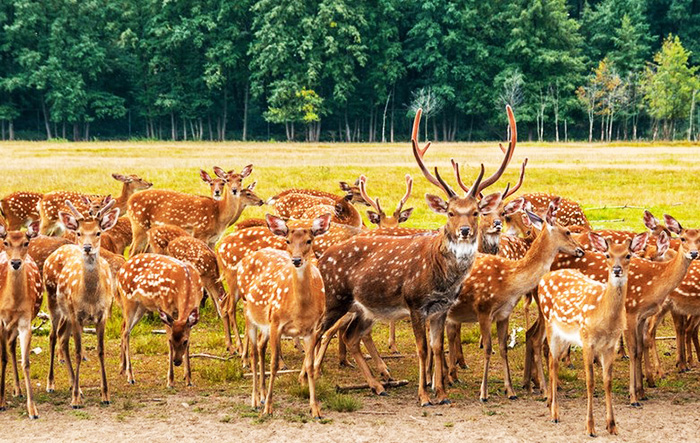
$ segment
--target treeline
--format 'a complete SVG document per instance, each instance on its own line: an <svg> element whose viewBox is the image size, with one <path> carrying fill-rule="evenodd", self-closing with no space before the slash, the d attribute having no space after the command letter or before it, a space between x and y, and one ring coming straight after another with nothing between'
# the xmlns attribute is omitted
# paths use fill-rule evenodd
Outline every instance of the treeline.
<svg viewBox="0 0 700 443"><path fill-rule="evenodd" d="M696 0L284 0L0 0L0 117L3 139L62 139L77 140L141 138L183 140L270 139L384 142L407 138L411 115L418 106L424 108L424 134L435 140L501 139L505 128L504 105L508 102L516 111L522 139L543 140L584 139L697 138L696 93L700 86L694 65L700 63L700 1Z"/></svg>

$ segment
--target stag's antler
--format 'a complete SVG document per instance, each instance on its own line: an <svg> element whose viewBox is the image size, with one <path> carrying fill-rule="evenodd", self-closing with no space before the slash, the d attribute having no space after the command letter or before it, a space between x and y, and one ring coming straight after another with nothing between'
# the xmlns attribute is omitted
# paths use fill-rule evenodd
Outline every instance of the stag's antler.
<svg viewBox="0 0 700 443"><path fill-rule="evenodd" d="M366 182L367 178L363 175L361 175L358 180L357 183L359 187L361 195L364 201L370 205L378 214L381 214L382 212L379 202L379 197L374 200L367 194L366 189Z"/></svg>
<svg viewBox="0 0 700 443"><path fill-rule="evenodd" d="M503 146L499 145L502 151L504 151L505 155L500 167L493 175L482 181L479 187L478 192L480 193L489 186L495 183L501 177L512 158L517 141L517 126L511 106L507 104L506 111L509 122L510 133L511 135L508 148L504 150Z"/></svg>
<svg viewBox="0 0 700 443"><path fill-rule="evenodd" d="M410 196L411 192L412 192L413 180L411 176L407 174L405 177L406 183L406 192L405 194L398 204L394 214L398 214L402 210L403 206L407 201Z"/></svg>

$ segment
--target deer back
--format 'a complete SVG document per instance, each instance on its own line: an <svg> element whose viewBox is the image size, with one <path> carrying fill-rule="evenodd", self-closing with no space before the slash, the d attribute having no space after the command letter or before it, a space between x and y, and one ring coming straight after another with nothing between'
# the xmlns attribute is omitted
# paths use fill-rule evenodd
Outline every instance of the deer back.
<svg viewBox="0 0 700 443"><path fill-rule="evenodd" d="M190 236L182 236L171 241L166 248L166 254L181 261L191 263L203 279L213 283L219 279L219 270L215 253L210 247L203 242Z"/></svg>
<svg viewBox="0 0 700 443"><path fill-rule="evenodd" d="M127 217L121 217L112 229L103 233L103 237L101 241L101 249L120 255L124 253L126 248L133 241L133 234L130 221Z"/></svg>
<svg viewBox="0 0 700 443"><path fill-rule="evenodd" d="M165 254L168 244L175 239L179 237L189 237L191 234L178 226L168 224L160 225L150 228L147 232L148 243L153 253Z"/></svg>
<svg viewBox="0 0 700 443"><path fill-rule="evenodd" d="M25 191L19 191L6 195L0 202L0 207L6 219L8 230L19 230L21 226L25 225L31 221L35 221L39 220L39 212L37 206L43 195L41 193Z"/></svg>
<svg viewBox="0 0 700 443"><path fill-rule="evenodd" d="M574 225L578 225L583 226L590 230L590 224L582 209L579 204L569 199L561 198L557 214L557 218L560 223L565 226ZM532 205L532 211L538 214L540 214L546 210L550 202L558 196L546 193L531 193L521 196Z"/></svg>
<svg viewBox="0 0 700 443"><path fill-rule="evenodd" d="M43 274L44 265L48 257L55 251L62 246L73 243L70 240L64 237L39 236L29 241L28 253L35 262L39 270L39 272Z"/></svg>

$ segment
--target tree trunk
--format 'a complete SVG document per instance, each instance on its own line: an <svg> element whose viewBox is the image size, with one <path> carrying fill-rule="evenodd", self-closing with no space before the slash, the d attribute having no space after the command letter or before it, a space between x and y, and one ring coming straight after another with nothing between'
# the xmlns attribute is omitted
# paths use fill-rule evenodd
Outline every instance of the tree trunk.
<svg viewBox="0 0 700 443"><path fill-rule="evenodd" d="M448 134L446 119L446 117L445 113L443 113L442 118L442 124L443 140L446 141L449 139Z"/></svg>
<svg viewBox="0 0 700 443"><path fill-rule="evenodd" d="M85 141L89 141L90 133L90 122L86 122L85 124L85 128L84 135L85 133L84 139Z"/></svg>
<svg viewBox="0 0 700 443"><path fill-rule="evenodd" d="M211 116L208 116L207 119L208 132L209 136L209 141L213 141L213 132L212 127Z"/></svg>
<svg viewBox="0 0 700 443"><path fill-rule="evenodd" d="M689 124L687 136L687 141L691 141L692 132L693 126L693 118L695 105L696 93L698 91L694 89L693 91L691 104L689 120Z"/></svg>
<svg viewBox="0 0 700 443"><path fill-rule="evenodd" d="M0 122L1 128L1 133L2 141L5 141L6 139L6 129L5 120L1 120Z"/></svg>
<svg viewBox="0 0 700 443"><path fill-rule="evenodd" d="M44 118L45 130L46 130L47 140L51 139L52 138L52 134L49 119L48 113L45 101L45 100L42 96L42 110Z"/></svg>
<svg viewBox="0 0 700 443"><path fill-rule="evenodd" d="M594 116L590 111L589 114L589 143L592 143L593 137L594 120Z"/></svg>
<svg viewBox="0 0 700 443"><path fill-rule="evenodd" d="M382 143L386 143L386 136L385 132L386 126L386 120L388 107L390 100L391 96L391 92L387 97L384 108L383 113L382 120L381 139Z"/></svg>
<svg viewBox="0 0 700 443"><path fill-rule="evenodd" d="M173 112L170 113L171 121L171 139L174 141L178 140L177 139L177 134L176 123Z"/></svg>
<svg viewBox="0 0 700 443"><path fill-rule="evenodd" d="M564 129L565 143L568 143L568 132L567 123L567 119L564 119Z"/></svg>
<svg viewBox="0 0 700 443"><path fill-rule="evenodd" d="M346 140L347 142L351 142L352 140L351 136L351 132L348 118L347 109L345 111L345 116L344 114L345 120L346 136Z"/></svg>
<svg viewBox="0 0 700 443"><path fill-rule="evenodd" d="M371 106L370 111L370 115L368 129L368 142L372 143L374 141L373 137L374 129L373 131L374 118L375 110L375 106Z"/></svg>
<svg viewBox="0 0 700 443"><path fill-rule="evenodd" d="M228 92L227 88L224 88L223 109L222 121L221 128L222 126L221 133L221 137L220 141L225 141L226 139L227 121L228 99Z"/></svg>
<svg viewBox="0 0 700 443"><path fill-rule="evenodd" d="M391 119L390 126L390 142L393 143L394 141L394 122L395 100L395 86L396 85L392 86L392 95L391 93L392 101Z"/></svg>
<svg viewBox="0 0 700 443"><path fill-rule="evenodd" d="M438 140L438 131L436 119L437 120L436 118L432 120L432 125L433 129L434 139L437 143Z"/></svg>
<svg viewBox="0 0 700 443"><path fill-rule="evenodd" d="M243 121L242 140L247 141L248 118L249 90L249 84L246 84L244 95L244 110Z"/></svg>
<svg viewBox="0 0 700 443"><path fill-rule="evenodd" d="M64 140L67 139L66 130L66 124L64 120L62 123L62 137Z"/></svg>
<svg viewBox="0 0 700 443"><path fill-rule="evenodd" d="M187 121L183 116L182 120L183 132L183 140L186 141L188 140Z"/></svg>

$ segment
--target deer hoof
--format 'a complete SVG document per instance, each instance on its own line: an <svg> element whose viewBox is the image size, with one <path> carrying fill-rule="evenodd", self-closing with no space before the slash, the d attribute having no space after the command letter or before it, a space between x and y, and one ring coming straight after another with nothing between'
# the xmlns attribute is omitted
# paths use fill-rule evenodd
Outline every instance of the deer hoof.
<svg viewBox="0 0 700 443"><path fill-rule="evenodd" d="M635 403L631 403L630 406L634 408L641 408L642 406L640 402L633 402Z"/></svg>
<svg viewBox="0 0 700 443"><path fill-rule="evenodd" d="M555 423L557 424L561 421L557 418L554 418L556 419L552 419L552 423Z"/></svg>
<svg viewBox="0 0 700 443"><path fill-rule="evenodd" d="M511 400L517 400L518 398L518 396L516 395L512 395L508 397L510 401Z"/></svg>
<svg viewBox="0 0 700 443"><path fill-rule="evenodd" d="M595 438L598 436L594 433L589 433L589 437Z"/></svg>
<svg viewBox="0 0 700 443"><path fill-rule="evenodd" d="M81 405L71 405L71 408L75 410L80 409L82 409L83 406Z"/></svg>
<svg viewBox="0 0 700 443"><path fill-rule="evenodd" d="M488 402L488 398L480 398L480 402L484 403Z"/></svg>
<svg viewBox="0 0 700 443"><path fill-rule="evenodd" d="M35 420L39 419L39 415L30 415L29 418L31 420Z"/></svg>
<svg viewBox="0 0 700 443"><path fill-rule="evenodd" d="M388 392L387 391L383 391L377 394L380 396L385 397L389 396Z"/></svg>
<svg viewBox="0 0 700 443"><path fill-rule="evenodd" d="M439 405L450 405L452 404L451 400L447 399L445 399L441 401L440 400Z"/></svg>
<svg viewBox="0 0 700 443"><path fill-rule="evenodd" d="M433 403L429 401L425 402L424 401L421 405L421 407L428 407L433 406Z"/></svg>
<svg viewBox="0 0 700 443"><path fill-rule="evenodd" d="M107 400L106 401L102 401L100 405L107 406L111 405L111 401Z"/></svg>

